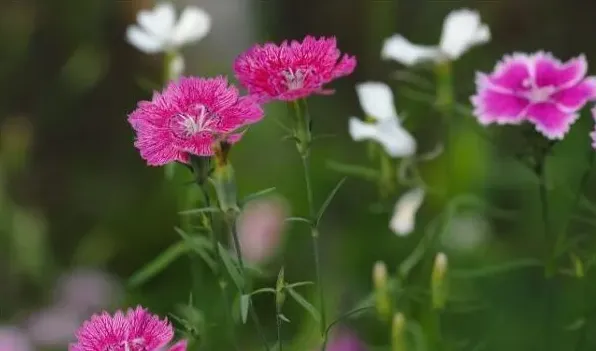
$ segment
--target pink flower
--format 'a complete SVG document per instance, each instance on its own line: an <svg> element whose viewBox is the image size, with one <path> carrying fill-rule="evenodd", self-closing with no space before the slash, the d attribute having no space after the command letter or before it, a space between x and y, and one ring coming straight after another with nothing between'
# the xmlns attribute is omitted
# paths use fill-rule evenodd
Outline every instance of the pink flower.
<svg viewBox="0 0 596 351"><path fill-rule="evenodd" d="M70 308L81 313L85 313L110 306L121 294L121 288L114 277L102 271L84 268L79 268L64 275L58 280L55 292L55 299L58 305Z"/></svg>
<svg viewBox="0 0 596 351"><path fill-rule="evenodd" d="M37 345L47 347L63 348L68 344L71 339L72 335L77 329L83 319L77 312L71 308L60 306L52 306L33 313L29 318L27 326L27 330L31 340Z"/></svg>
<svg viewBox="0 0 596 351"><path fill-rule="evenodd" d="M243 256L250 262L259 263L267 260L273 255L280 244L285 226L285 222L288 212L286 201L280 197L268 197L270 198L258 199L251 201L244 206L243 210L238 219L237 225L240 244Z"/></svg>
<svg viewBox="0 0 596 351"><path fill-rule="evenodd" d="M477 74L477 95L470 98L475 108L475 114L483 125L494 123L501 124L519 124L526 121L534 124L537 131L550 139L562 139L579 115L577 111L583 107L587 101L596 99L596 77L585 77L587 70L587 62L583 55L563 63L548 53L539 52L532 55L522 54L515 54L505 57L496 67L493 73L488 75L481 73Z"/></svg>
<svg viewBox="0 0 596 351"><path fill-rule="evenodd" d="M33 347L26 334L22 331L15 327L11 326L0 326L0 350L5 351L33 351Z"/></svg>
<svg viewBox="0 0 596 351"><path fill-rule="evenodd" d="M158 316L152 314L147 310L139 306L135 309L129 309L125 314L121 311L117 311L113 316L106 312L99 315L93 315L90 320L86 321L76 334L77 342L70 345L69 351L102 351L106 350L119 351L160 351L164 350L175 351L186 351L186 342L182 341L167 349L166 347L173 338L173 327L166 319L160 320Z"/></svg>
<svg viewBox="0 0 596 351"><path fill-rule="evenodd" d="M367 349L364 345L356 335L349 331L344 330L336 334L336 335L329 343L326 347L327 351L364 351Z"/></svg>
<svg viewBox="0 0 596 351"><path fill-rule="evenodd" d="M594 131L590 133L590 135L592 139L592 146L595 150L596 148L596 128ZM596 107L591 110L593 118L596 120Z"/></svg>
<svg viewBox="0 0 596 351"><path fill-rule="evenodd" d="M188 163L190 154L200 156L213 156L212 144L219 137L225 137L229 143L236 143L242 136L238 129L247 125L258 122L263 116L263 109L251 97L240 97L237 88L228 85L227 78L221 77L213 78L184 77L175 82L170 83L162 93L155 93L151 101L141 101L136 110L130 114L128 120L136 132L135 145L149 165L158 166L176 161Z"/></svg>
<svg viewBox="0 0 596 351"><path fill-rule="evenodd" d="M234 69L237 77L241 84L247 88L250 94L255 95L263 101L274 99L286 101L291 101L306 97L314 93L325 94L333 92L322 87L337 78L351 74L356 67L356 59L352 56L342 55L337 47L335 38L317 38L307 35L302 42L294 41L289 42L285 41L280 45L269 43L255 46L239 56L234 63Z"/></svg>

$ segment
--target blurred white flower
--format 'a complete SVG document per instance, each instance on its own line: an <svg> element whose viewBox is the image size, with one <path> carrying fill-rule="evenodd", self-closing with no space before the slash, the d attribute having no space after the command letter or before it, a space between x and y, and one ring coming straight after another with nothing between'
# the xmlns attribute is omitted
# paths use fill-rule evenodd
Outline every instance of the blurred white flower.
<svg viewBox="0 0 596 351"><path fill-rule="evenodd" d="M414 230L416 214L421 205L422 205L425 194L424 188L415 188L402 195L395 205L394 212L390 221L389 228L396 234L400 236L405 236L409 234Z"/></svg>
<svg viewBox="0 0 596 351"><path fill-rule="evenodd" d="M455 216L450 220L448 225L441 238L442 245L452 250L458 251L462 253L479 253L478 249L484 245L490 240L491 232L490 224L484 216L478 213L469 212L459 214Z"/></svg>
<svg viewBox="0 0 596 351"><path fill-rule="evenodd" d="M447 60L456 60L472 47L478 45L486 43L491 39L490 29L487 25L482 23L478 12L467 9L461 9L450 12L445 19L443 24L442 35L438 46L429 46L413 44L401 35L397 34L392 36L385 40L381 54L383 59L393 59L405 65L410 66L426 61L432 61L439 62Z"/></svg>
<svg viewBox="0 0 596 351"><path fill-rule="evenodd" d="M259 263L265 261L274 255L281 242L282 237L285 227L285 220L288 214L288 206L285 200L280 197L268 197L251 201L244 206L243 210L238 219L237 226L240 244L243 255L248 262Z"/></svg>
<svg viewBox="0 0 596 351"><path fill-rule="evenodd" d="M178 21L176 21L176 16L174 5L170 2L161 2L155 6L153 10L141 10L137 15L137 24L132 25L127 28L126 37L129 43L144 53L150 54L168 51L173 51L189 43L200 40L207 35L211 27L211 17L203 10L195 6L189 6L184 9Z"/></svg>
<svg viewBox="0 0 596 351"><path fill-rule="evenodd" d="M356 86L357 94L361 105L366 115L371 118L374 118L375 123L367 123L355 117L349 118L349 132L354 141L371 140L378 142L391 157L403 157L413 155L416 151L416 141L408 131L402 126L394 105L392 91L386 84L377 82L366 82Z"/></svg>
<svg viewBox="0 0 596 351"><path fill-rule="evenodd" d="M12 326L0 326L0 350L5 351L33 351L33 347L27 336L24 332L17 328Z"/></svg>
<svg viewBox="0 0 596 351"><path fill-rule="evenodd" d="M34 343L39 346L51 348L57 348L66 347L71 340L74 334L84 319L84 318L71 308L56 305L36 312L30 316L28 324L28 332L29 336Z"/></svg>

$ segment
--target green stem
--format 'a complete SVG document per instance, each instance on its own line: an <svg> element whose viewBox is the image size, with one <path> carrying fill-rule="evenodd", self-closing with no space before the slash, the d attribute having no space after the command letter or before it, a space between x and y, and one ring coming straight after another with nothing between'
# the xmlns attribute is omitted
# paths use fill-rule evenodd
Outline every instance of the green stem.
<svg viewBox="0 0 596 351"><path fill-rule="evenodd" d="M541 216L544 234L544 241L545 279L546 277L544 288L546 296L545 297L544 336L544 345L543 350L550 350L552 342L552 327L554 296L554 291L555 286L552 281L555 271L555 267L553 258L551 254L551 242L552 240L550 231L549 220L548 192L546 174L546 162L549 150L547 147L540 155L536 165L536 172L540 180L539 185L539 191L541 212Z"/></svg>
<svg viewBox="0 0 596 351"><path fill-rule="evenodd" d="M220 269L224 264L220 255L216 254L218 261L218 267L214 270L215 277L219 280L218 284L222 295L222 299L224 306L225 321L229 329L229 335L235 350L239 351L240 349L237 341L234 324L231 318L232 313L232 309L227 295L225 278ZM205 226L210 229L210 234L214 252L217 252L218 240L216 233L213 227L213 216L211 212L202 214ZM211 207L211 202L208 191L205 184L199 186L202 192L204 201L205 207Z"/></svg>
<svg viewBox="0 0 596 351"><path fill-rule="evenodd" d="M443 118L444 133L445 168L447 183L447 196L451 195L453 185L452 152L454 136L454 107L455 99L453 87L451 66L451 62L447 61L438 64L435 68L435 72L437 85L436 100L437 107Z"/></svg>
<svg viewBox="0 0 596 351"><path fill-rule="evenodd" d="M320 325L321 335L325 337L326 323L325 298L324 291L320 258L319 235L318 228L316 227L314 206L313 199L313 195L310 174L310 164L308 155L303 155L302 160L305 179L310 219L311 223L311 236L313 248L315 263L316 279L318 287L320 306Z"/></svg>
<svg viewBox="0 0 596 351"><path fill-rule="evenodd" d="M225 214L226 218L226 223L228 228L232 235L237 255L241 273L245 285L248 280L247 279L246 271L241 249L239 237L236 228L236 216L235 212L230 212ZM266 351L270 350L267 339L265 335L258 316L254 308L252 301L252 296L248 294L248 300L249 304L248 309L256 329L265 347ZM246 286L242 286L241 292L243 295L247 295L247 290Z"/></svg>
<svg viewBox="0 0 596 351"><path fill-rule="evenodd" d="M280 317L279 316L279 310L276 316L277 331L278 345L278 351L283 351L282 332L282 321Z"/></svg>

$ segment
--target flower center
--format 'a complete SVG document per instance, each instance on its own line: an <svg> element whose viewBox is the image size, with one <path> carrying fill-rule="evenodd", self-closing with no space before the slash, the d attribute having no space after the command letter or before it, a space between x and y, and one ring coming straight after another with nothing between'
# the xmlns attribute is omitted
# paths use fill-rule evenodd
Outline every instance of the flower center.
<svg viewBox="0 0 596 351"><path fill-rule="evenodd" d="M189 139L199 133L206 131L211 131L217 121L217 117L211 113L204 105L199 104L194 106L189 113L179 113L172 118L170 122L170 127L173 133L178 137L184 139Z"/></svg>
<svg viewBox="0 0 596 351"><path fill-rule="evenodd" d="M146 351L145 342L141 337L130 341L126 340L114 345L109 345L104 348L103 351Z"/></svg>
<svg viewBox="0 0 596 351"><path fill-rule="evenodd" d="M555 87L550 85L542 87L538 87L527 79L522 82L523 87L530 89L525 94L526 98L528 98L531 103L538 103L547 102L552 94L556 91Z"/></svg>
<svg viewBox="0 0 596 351"><path fill-rule="evenodd" d="M285 84L288 90L294 90L302 88L304 85L304 81L307 75L307 71L302 69L298 69L294 70L291 68L282 71L281 73L285 80Z"/></svg>

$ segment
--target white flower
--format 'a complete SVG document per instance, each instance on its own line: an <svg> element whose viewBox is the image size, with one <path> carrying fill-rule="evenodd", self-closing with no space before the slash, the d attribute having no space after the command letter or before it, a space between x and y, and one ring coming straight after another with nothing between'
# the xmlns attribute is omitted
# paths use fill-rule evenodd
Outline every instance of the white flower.
<svg viewBox="0 0 596 351"><path fill-rule="evenodd" d="M357 94L361 105L367 116L375 119L375 123L367 123L355 117L351 117L349 121L349 132L351 136L355 141L368 140L373 140L381 144L387 153L393 157L401 157L410 156L414 154L416 150L416 142L409 132L403 128L400 121L393 102L393 95L390 88L386 84L375 82L367 82L356 86Z"/></svg>
<svg viewBox="0 0 596 351"><path fill-rule="evenodd" d="M177 23L174 5L169 2L163 2L156 5L153 10L141 10L137 15L137 20L138 24L132 25L127 28L126 36L129 43L141 51L149 54L162 52L170 50L175 50L188 43L199 40L206 36L210 29L211 25L211 20L209 15L203 10L194 6L187 7L182 13Z"/></svg>
<svg viewBox="0 0 596 351"><path fill-rule="evenodd" d="M467 9L461 9L450 12L445 19L443 24L442 35L438 46L433 46L415 45L399 34L394 35L385 40L381 54L382 58L395 60L405 65L410 66L422 62L429 61L440 62L446 60L456 60L472 47L476 45L487 43L491 38L490 30L488 26L482 23L478 12Z"/></svg>
<svg viewBox="0 0 596 351"><path fill-rule="evenodd" d="M400 236L405 236L409 234L414 230L416 213L422 204L425 194L424 188L414 188L403 195L397 202L395 206L393 215L390 221L389 228L396 234Z"/></svg>

